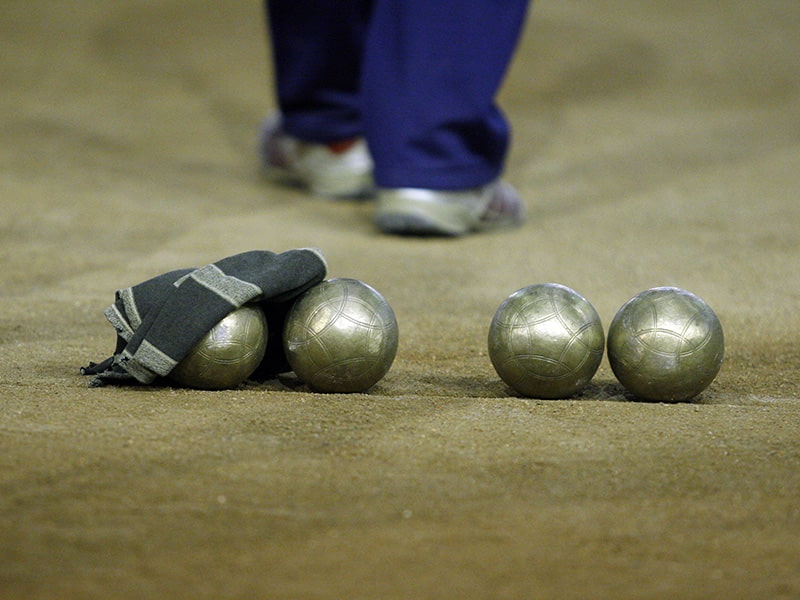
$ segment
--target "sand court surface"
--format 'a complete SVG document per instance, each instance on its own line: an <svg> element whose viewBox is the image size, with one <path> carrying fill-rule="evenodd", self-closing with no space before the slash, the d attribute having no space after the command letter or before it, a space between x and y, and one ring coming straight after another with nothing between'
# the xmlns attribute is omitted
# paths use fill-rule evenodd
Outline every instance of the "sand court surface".
<svg viewBox="0 0 800 600"><path fill-rule="evenodd" d="M0 597L31 598L786 598L800 598L800 206L800 3L786 0L730 5L713 2L537 2L499 99L515 130L506 176L526 198L528 222L515 230L454 240L383 237L374 230L371 202L331 202L265 182L254 150L258 122L275 108L261 6L254 2L88 1L61 6L38 1L4 1L0 17ZM215 393L168 387L89 388L78 367L111 354L115 333L101 313L118 290L174 268L200 266L245 250L320 247L329 262L329 276L361 279L380 291L395 310L400 330L400 347L391 371L366 394L315 394L290 375ZM516 289L545 281L568 285L593 303L606 328L622 303L649 287L671 285L693 291L715 309L725 331L726 357L718 377L698 399L676 404L638 402L623 391L605 357L593 382L568 401L517 397L495 374L487 353L488 326L498 305Z"/></svg>

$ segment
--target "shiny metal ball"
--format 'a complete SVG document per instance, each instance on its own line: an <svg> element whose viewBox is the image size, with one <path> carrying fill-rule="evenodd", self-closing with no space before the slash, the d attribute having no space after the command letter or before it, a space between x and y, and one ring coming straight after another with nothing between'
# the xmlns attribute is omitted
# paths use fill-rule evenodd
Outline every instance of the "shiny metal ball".
<svg viewBox="0 0 800 600"><path fill-rule="evenodd" d="M525 396L548 399L565 398L576 394L589 382L597 370L602 359L605 341L602 323L594 307L582 296L568 287L553 283L530 285L513 293L499 306L489 327L488 350L491 361L500 378L514 390Z"/></svg>
<svg viewBox="0 0 800 600"><path fill-rule="evenodd" d="M232 388L243 382L254 372L261 362L265 353L268 334L266 317L260 307L246 305L231 312L209 331L192 349L187 356L175 366L168 376L175 382L193 388L213 390Z"/></svg>
<svg viewBox="0 0 800 600"><path fill-rule="evenodd" d="M724 340L722 326L716 314L702 299L687 291L673 287L660 287L644 291L632 298L618 310L609 328L607 350L611 368L617 378L629 392L643 400L670 402L686 401L700 394L715 378L721 367L724 354Z"/></svg>
<svg viewBox="0 0 800 600"><path fill-rule="evenodd" d="M337 278L324 281L307 291L294 303L287 316L283 334L283 342L287 360L298 378L315 391L344 393L365 391L380 380L389 370L395 358L399 340L398 327L395 315L391 307L379 292L361 281L345 278Z"/></svg>

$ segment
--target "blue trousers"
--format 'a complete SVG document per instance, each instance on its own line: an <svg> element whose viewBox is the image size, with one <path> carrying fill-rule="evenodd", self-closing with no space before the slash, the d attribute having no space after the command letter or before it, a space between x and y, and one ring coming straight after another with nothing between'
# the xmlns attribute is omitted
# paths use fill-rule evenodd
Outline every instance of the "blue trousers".
<svg viewBox="0 0 800 600"><path fill-rule="evenodd" d="M526 15L529 0L266 0L275 71L275 88L286 131L306 141L327 143L364 135L374 160L376 183L382 187L418 187L436 189L460 189L480 186L500 177L510 141L510 126L494 100L515 50Z"/></svg>

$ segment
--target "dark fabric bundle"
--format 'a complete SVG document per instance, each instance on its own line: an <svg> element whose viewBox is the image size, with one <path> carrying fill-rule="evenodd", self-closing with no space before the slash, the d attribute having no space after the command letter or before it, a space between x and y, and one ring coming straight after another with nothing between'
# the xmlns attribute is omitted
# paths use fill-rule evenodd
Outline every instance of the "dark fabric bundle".
<svg viewBox="0 0 800 600"><path fill-rule="evenodd" d="M327 265L321 253L314 249L297 249L279 253L255 250L231 256L197 269L182 269L168 272L128 288L116 292L115 302L103 312L117 332L117 345L113 355L101 363L93 363L81 369L82 374L96 375L89 384L94 387L110 383L152 383L158 377L166 376L203 336L231 311L247 303L259 302L264 309L270 329L280 331L280 323L290 301L325 278ZM262 365L261 372L279 372L278 363L282 361L282 353L269 348L264 362L271 361L276 364Z"/></svg>

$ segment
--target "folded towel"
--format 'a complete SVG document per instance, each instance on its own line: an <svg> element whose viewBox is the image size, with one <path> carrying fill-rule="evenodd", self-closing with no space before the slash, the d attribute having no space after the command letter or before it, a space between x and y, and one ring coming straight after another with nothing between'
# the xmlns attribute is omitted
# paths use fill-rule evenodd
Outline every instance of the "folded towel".
<svg viewBox="0 0 800 600"><path fill-rule="evenodd" d="M230 256L200 268L174 270L116 292L114 303L103 312L117 332L117 345L113 355L100 363L91 363L80 371L86 375L95 375L89 385L95 387L110 384L138 383L151 384L160 376L166 376L215 325L233 310L247 303L259 302L264 310L271 331L276 327L278 339L282 330L282 318L292 300L325 278L327 267L323 254L315 249L296 249L278 253L256 250ZM267 352L261 372L279 372L278 365L284 358L274 342Z"/></svg>

